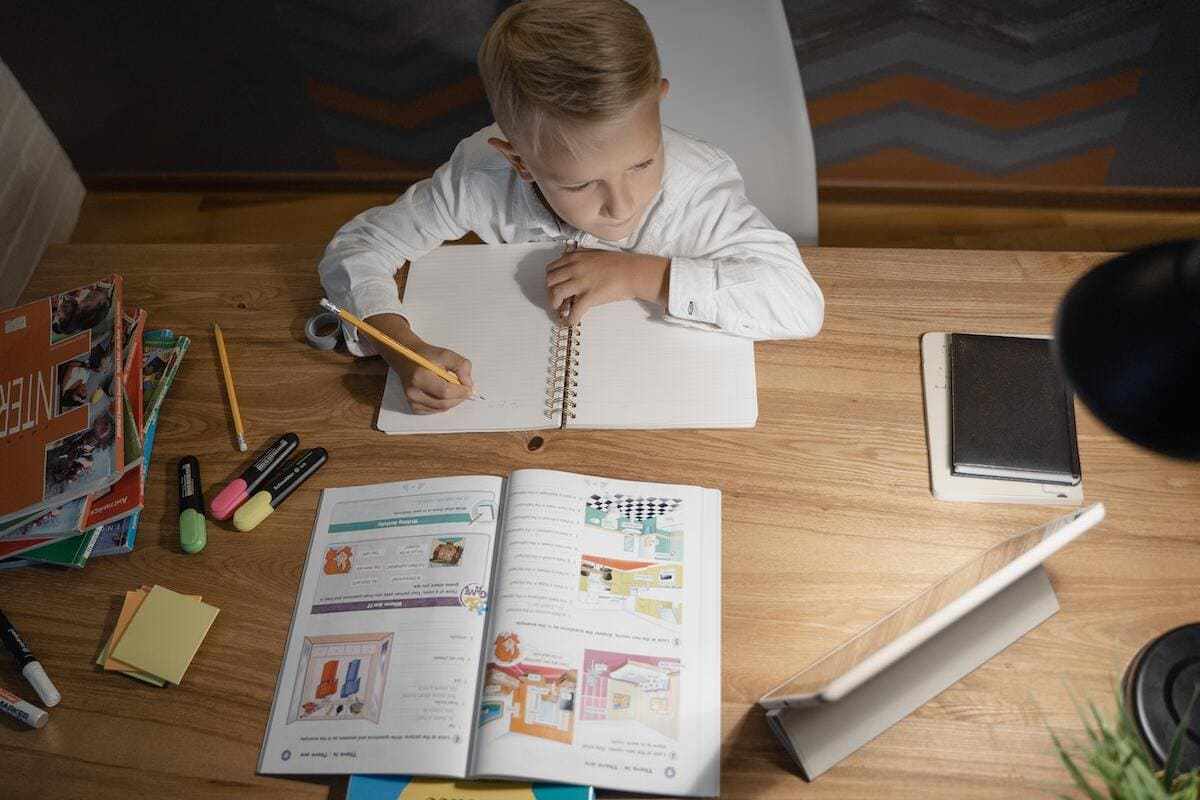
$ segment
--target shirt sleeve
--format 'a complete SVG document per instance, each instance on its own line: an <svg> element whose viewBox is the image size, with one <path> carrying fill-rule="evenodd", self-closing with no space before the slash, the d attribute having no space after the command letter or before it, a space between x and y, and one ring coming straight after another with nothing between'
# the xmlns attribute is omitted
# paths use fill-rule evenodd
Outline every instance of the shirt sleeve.
<svg viewBox="0 0 1200 800"><path fill-rule="evenodd" d="M363 319L381 313L403 314L394 275L407 262L420 257L446 241L460 238L474 228L475 205L468 183L467 149L469 140L464 140L456 148L449 161L438 168L432 177L415 183L392 204L368 209L342 226L329 243L318 266L321 281L329 300ZM342 326L349 351L356 355L370 355L376 352L366 337L360 341L357 330L347 324Z"/></svg>
<svg viewBox="0 0 1200 800"><path fill-rule="evenodd" d="M816 336L823 324L824 304L823 294L804 264L793 238L779 230L748 200L740 173L730 158L722 159L699 183L684 208L680 236L672 254L669 279L668 320L710 328L754 339L790 339Z"/></svg>

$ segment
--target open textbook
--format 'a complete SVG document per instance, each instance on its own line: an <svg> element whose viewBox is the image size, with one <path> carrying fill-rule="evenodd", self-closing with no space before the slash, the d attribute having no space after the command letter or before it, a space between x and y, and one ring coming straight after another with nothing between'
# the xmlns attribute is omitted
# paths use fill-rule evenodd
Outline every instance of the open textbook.
<svg viewBox="0 0 1200 800"><path fill-rule="evenodd" d="M753 427L758 417L753 341L665 321L661 310L636 301L615 302L591 309L578 326L565 326L547 310L546 265L562 254L561 244L542 243L514 245L453 245L439 248L411 264L405 290L405 314L420 337L461 354L472 361L472 375L483 399L466 401L445 413L413 415L395 372L389 372L376 426L387 433L430 433L568 428L688 428Z"/></svg>
<svg viewBox="0 0 1200 800"><path fill-rule="evenodd" d="M258 767L265 774L403 773L563 782L650 793L715 796L719 791L720 715L720 492L697 487L637 483L542 470L518 470L509 477L479 476L440 478L323 491Z"/></svg>

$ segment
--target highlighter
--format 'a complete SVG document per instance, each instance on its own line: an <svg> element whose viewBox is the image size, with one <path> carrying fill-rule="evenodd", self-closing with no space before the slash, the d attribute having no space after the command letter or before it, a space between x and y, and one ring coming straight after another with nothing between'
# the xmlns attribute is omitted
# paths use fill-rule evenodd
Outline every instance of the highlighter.
<svg viewBox="0 0 1200 800"><path fill-rule="evenodd" d="M211 503L211 514L217 520L227 520L244 500L252 493L299 444L298 435L288 432L273 443L243 472L241 476L224 487Z"/></svg>
<svg viewBox="0 0 1200 800"><path fill-rule="evenodd" d="M276 471L263 489L257 493L238 509L234 517L234 524L240 531L250 531L264 520L297 488L323 465L327 459L327 453L324 448L316 447L308 450L297 459L281 467Z"/></svg>
<svg viewBox="0 0 1200 800"><path fill-rule="evenodd" d="M204 508L198 460L193 456L185 456L178 465L179 511L179 531L181 548L187 553L197 553L204 549L206 542L206 530L204 516Z"/></svg>

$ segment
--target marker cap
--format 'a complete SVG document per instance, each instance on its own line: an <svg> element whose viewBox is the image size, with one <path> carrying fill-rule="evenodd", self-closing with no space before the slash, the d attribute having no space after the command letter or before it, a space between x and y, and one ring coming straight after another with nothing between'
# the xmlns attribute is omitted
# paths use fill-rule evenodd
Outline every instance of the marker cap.
<svg viewBox="0 0 1200 800"><path fill-rule="evenodd" d="M42 709L1 688L0 689L0 708L16 718L35 728L41 728L45 726L48 720L48 713Z"/></svg>
<svg viewBox="0 0 1200 800"><path fill-rule="evenodd" d="M241 531L249 531L253 529L264 520L273 512L274 508L271 504L271 495L266 491L260 491L238 509L234 517L234 525Z"/></svg>
<svg viewBox="0 0 1200 800"><path fill-rule="evenodd" d="M22 669L22 674L33 687L44 705L49 708L59 704L61 696L42 666L39 661L31 661Z"/></svg>
<svg viewBox="0 0 1200 800"><path fill-rule="evenodd" d="M262 452L240 477L224 487L213 501L210 508L214 518L221 521L228 519L239 505L281 464L286 460L287 456L299 446L299 437L292 431L281 436Z"/></svg>
<svg viewBox="0 0 1200 800"><path fill-rule="evenodd" d="M206 529L203 515L199 512L190 508L181 512L179 520L180 544L182 549L188 553L197 553L203 550L206 545Z"/></svg>
<svg viewBox="0 0 1200 800"><path fill-rule="evenodd" d="M240 477L224 487L212 501L210 506L213 517L218 520L227 520L247 496L247 482Z"/></svg>

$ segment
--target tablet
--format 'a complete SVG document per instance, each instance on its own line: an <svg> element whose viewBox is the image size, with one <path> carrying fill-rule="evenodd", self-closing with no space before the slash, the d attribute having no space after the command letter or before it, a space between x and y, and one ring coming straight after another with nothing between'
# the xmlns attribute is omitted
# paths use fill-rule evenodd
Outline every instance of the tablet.
<svg viewBox="0 0 1200 800"><path fill-rule="evenodd" d="M1105 512L1103 504L1096 503L1006 540L986 551L761 698L759 703L766 708L812 705L837 701L1035 568L1051 555L1101 521Z"/></svg>

